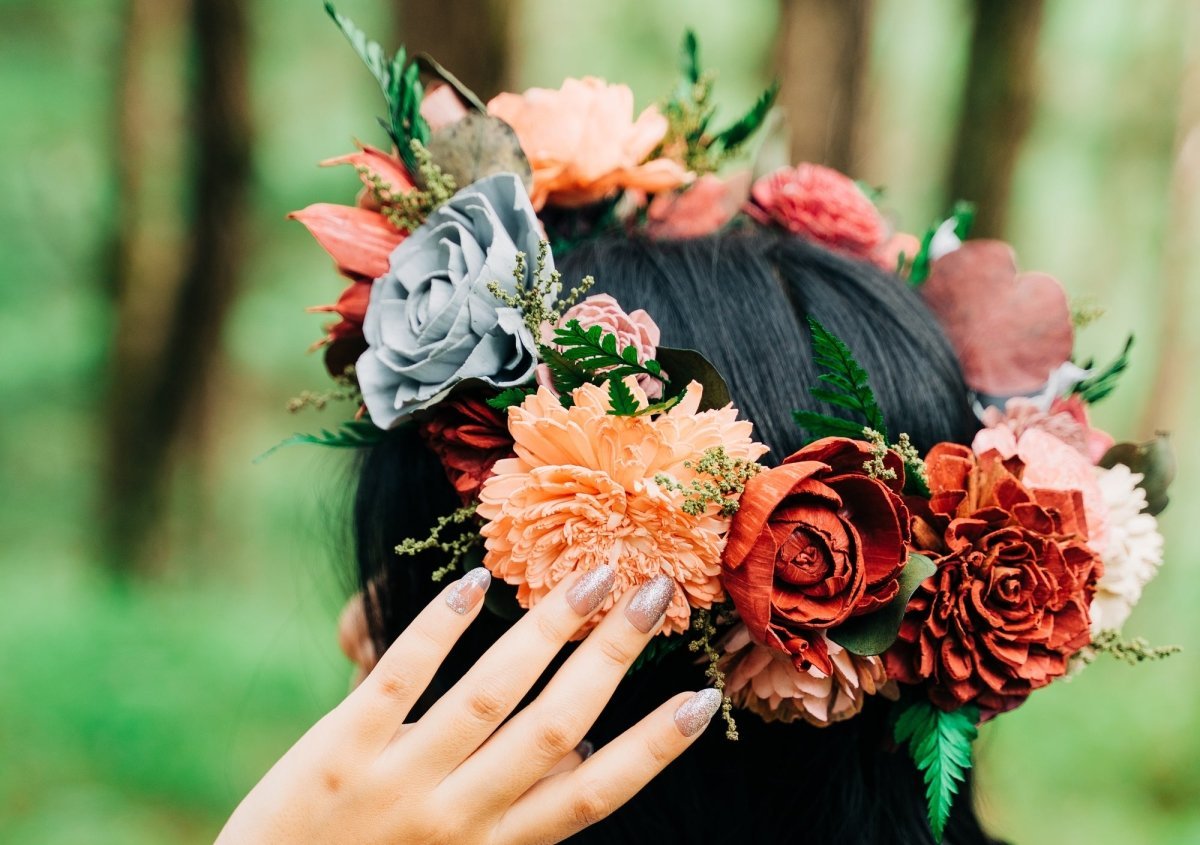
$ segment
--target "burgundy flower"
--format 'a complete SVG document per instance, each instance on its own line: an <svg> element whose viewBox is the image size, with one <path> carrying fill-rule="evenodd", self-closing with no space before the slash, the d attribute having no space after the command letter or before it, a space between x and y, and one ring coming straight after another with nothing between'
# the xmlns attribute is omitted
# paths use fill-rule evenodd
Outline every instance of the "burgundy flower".
<svg viewBox="0 0 1200 845"><path fill-rule="evenodd" d="M508 430L504 412L491 408L481 396L460 396L438 403L420 423L419 431L426 444L440 459L450 481L465 504L475 500L485 480L489 477L496 461L513 455L513 439Z"/></svg>

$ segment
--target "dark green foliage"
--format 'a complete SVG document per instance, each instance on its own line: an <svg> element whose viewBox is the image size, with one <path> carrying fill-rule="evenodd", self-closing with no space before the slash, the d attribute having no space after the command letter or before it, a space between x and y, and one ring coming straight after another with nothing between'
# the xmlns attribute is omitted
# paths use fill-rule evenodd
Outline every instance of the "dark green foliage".
<svg viewBox="0 0 1200 845"><path fill-rule="evenodd" d="M548 366L555 388L565 400L569 398L570 392L584 384L593 382L592 375L566 357L560 350L550 345L540 344L538 348L541 361Z"/></svg>
<svg viewBox="0 0 1200 845"><path fill-rule="evenodd" d="M555 329L554 343L562 349L562 356L593 376L602 370L605 379L621 379L631 375L649 375L664 382L661 366L654 360L639 362L637 349L631 345L619 349L616 336L603 330L602 326L594 325L584 329L577 320L571 320L564 326Z"/></svg>
<svg viewBox="0 0 1200 845"><path fill-rule="evenodd" d="M927 279L932 264L929 253L934 236L945 220L934 223L925 233L921 241L921 247L912 259L909 274L909 281L913 286L918 285ZM954 232L960 240L965 240L969 234L975 218L975 207L971 202L957 201L947 219L955 220Z"/></svg>
<svg viewBox="0 0 1200 845"><path fill-rule="evenodd" d="M369 40L361 29L348 17L336 11L332 3L327 1L324 8L349 41L378 82L384 95L388 108L387 119L380 118L380 123L388 133L409 170L413 174L418 173L418 164L412 151L412 140L424 145L428 144L430 132L428 125L419 111L424 92L420 77L420 68L416 62L409 62L403 46L389 60L382 47L376 42Z"/></svg>
<svg viewBox="0 0 1200 845"><path fill-rule="evenodd" d="M385 432L368 419L344 421L336 430L323 429L316 433L298 433L284 440L255 459L256 463L265 459L279 450L292 445L310 444L336 448L366 448L374 445L382 439Z"/></svg>
<svg viewBox="0 0 1200 845"><path fill-rule="evenodd" d="M645 667L656 665L662 661L665 657L679 649L686 641L683 636L666 636L660 635L651 639L627 672L627 676Z"/></svg>
<svg viewBox="0 0 1200 845"><path fill-rule="evenodd" d="M694 30L688 27L685 31L681 47L680 60L680 69L685 81L692 85L699 83L701 77L701 73L698 50L698 41Z"/></svg>
<svg viewBox="0 0 1200 845"><path fill-rule="evenodd" d="M639 411L639 405L631 390L624 380L619 378L609 378L608 383L608 389L610 408L608 412L611 415L630 416L637 415Z"/></svg>
<svg viewBox="0 0 1200 845"><path fill-rule="evenodd" d="M695 381L702 386L702 396L699 411L722 408L732 401L729 389L724 379L714 365L696 350L659 347L656 352L656 360L674 388L676 396L681 395L691 381Z"/></svg>
<svg viewBox="0 0 1200 845"><path fill-rule="evenodd" d="M487 404L494 409L502 411L506 410L510 407L521 404L533 391L527 388L515 387L511 387L504 390L496 396L490 398L486 400Z"/></svg>
<svg viewBox="0 0 1200 845"><path fill-rule="evenodd" d="M1126 371L1130 363L1130 353L1134 343L1134 336L1130 335L1127 339L1122 351L1117 358L1110 365L1100 372L1081 381L1074 389L1074 393L1080 396L1085 403L1091 404L1099 401L1110 395L1115 388L1122 373Z"/></svg>
<svg viewBox="0 0 1200 845"><path fill-rule="evenodd" d="M723 153L732 153L746 141L761 127L774 104L779 91L779 84L777 80L761 93L749 110L730 126L715 135L710 146Z"/></svg>
<svg viewBox="0 0 1200 845"><path fill-rule="evenodd" d="M864 427L872 429L887 437L886 422L870 388L868 375L842 340L824 328L816 319L809 317L810 339L814 362L821 372L818 377L822 385L814 386L808 391L815 398L852 411L861 418L861 422L851 422L835 417L807 411L794 411L794 419L816 439L828 436L840 436L862 439Z"/></svg>
<svg viewBox="0 0 1200 845"><path fill-rule="evenodd" d="M922 696L901 702L893 736L898 744L907 744L911 756L924 778L930 827L936 840L941 841L954 798L972 762L972 744L977 735L978 708L970 705L948 713L938 708Z"/></svg>
<svg viewBox="0 0 1200 845"><path fill-rule="evenodd" d="M902 620L910 598L923 581L936 573L937 568L931 559L923 555L911 553L899 579L900 588L895 598L884 607L874 613L854 617L828 632L829 638L854 654L867 656L881 654L889 648L897 638Z"/></svg>

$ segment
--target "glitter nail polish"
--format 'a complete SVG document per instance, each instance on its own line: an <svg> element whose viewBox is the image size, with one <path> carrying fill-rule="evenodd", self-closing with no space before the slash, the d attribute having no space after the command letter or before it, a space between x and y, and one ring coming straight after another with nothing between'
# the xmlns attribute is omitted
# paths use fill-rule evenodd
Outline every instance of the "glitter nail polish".
<svg viewBox="0 0 1200 845"><path fill-rule="evenodd" d="M615 581L616 569L607 565L602 565L584 573L567 593L566 600L575 612L581 616L587 616L594 612L610 593Z"/></svg>
<svg viewBox="0 0 1200 845"><path fill-rule="evenodd" d="M683 736L690 737L704 729L721 706L723 701L723 694L715 688L707 688L695 693L676 710L674 720L677 728Z"/></svg>
<svg viewBox="0 0 1200 845"><path fill-rule="evenodd" d="M446 595L446 602L453 611L461 615L465 614L476 606L483 596L491 582L491 573L484 567L478 567L469 571L452 586Z"/></svg>
<svg viewBox="0 0 1200 845"><path fill-rule="evenodd" d="M675 581L667 575L659 575L640 587L625 611L627 619L642 633L649 633L655 626L666 611L675 593Z"/></svg>

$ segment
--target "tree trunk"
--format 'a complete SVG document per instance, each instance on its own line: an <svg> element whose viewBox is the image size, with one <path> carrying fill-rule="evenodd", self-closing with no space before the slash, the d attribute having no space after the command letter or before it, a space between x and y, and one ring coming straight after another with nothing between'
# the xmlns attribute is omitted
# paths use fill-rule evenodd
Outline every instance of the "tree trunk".
<svg viewBox="0 0 1200 845"><path fill-rule="evenodd" d="M233 296L241 263L246 199L251 160L249 104L247 90L247 31L245 6L238 0L194 0L189 14L192 49L190 210L183 266L166 261L153 268L152 280L117 277L118 300L128 304L119 310L114 331L114 371L110 386L106 508L106 555L111 567L120 572L145 571L154 560L151 540L166 508L174 448L190 425L202 417L205 392L217 354L222 325ZM142 321L136 301L138 293L145 290L157 296L175 288L168 307L161 310L159 329ZM139 0L132 0L130 25L138 24ZM128 268L118 259L117 272ZM127 61L138 59L132 51Z"/></svg>
<svg viewBox="0 0 1200 845"><path fill-rule="evenodd" d="M871 0L780 0L780 25L775 58L776 73L781 84L780 103L786 115L791 137L792 162L808 161L821 163L852 174L856 166L855 145L869 46Z"/></svg>
<svg viewBox="0 0 1200 845"><path fill-rule="evenodd" d="M516 16L516 0L395 0L398 39L411 53L428 53L485 101L500 91L509 90L513 83L513 64L511 44L511 27Z"/></svg>
<svg viewBox="0 0 1200 845"><path fill-rule="evenodd" d="M975 0L968 74L951 164L950 199L965 199L978 205L972 234L982 237L1000 237L1004 234L1013 174L1020 148L1030 126L1036 94L1036 58L1045 0Z"/></svg>

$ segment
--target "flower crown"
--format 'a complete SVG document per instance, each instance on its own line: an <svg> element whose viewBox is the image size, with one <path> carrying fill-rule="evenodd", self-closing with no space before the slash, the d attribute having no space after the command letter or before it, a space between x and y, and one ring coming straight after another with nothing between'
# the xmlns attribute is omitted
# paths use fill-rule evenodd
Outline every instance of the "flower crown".
<svg viewBox="0 0 1200 845"><path fill-rule="evenodd" d="M1107 396L1127 364L1132 338L1114 363L1102 369L1072 362L1075 316L1060 284L1048 275L1018 272L1011 248L997 241L966 240L972 211L962 204L920 238L892 231L867 192L842 174L813 163L786 168L756 180L716 175L764 122L776 93L772 86L729 128L712 130L711 76L701 71L695 37L684 37L682 83L668 99L635 115L630 89L589 78L482 102L428 57L388 56L346 18L326 6L383 88L392 153L366 146L326 164L352 164L364 185L355 206L317 204L295 213L351 281L336 304L314 308L339 316L320 343L337 389L300 395L292 409L348 397L362 407L341 427L285 441L363 448L396 426L414 426L441 462L464 506L396 550L405 556L437 548L447 557L435 580L471 561L513 586L512 603L528 609L567 575L607 563L618 569L616 595L663 572L679 586L661 632L638 661L643 668L684 645L707 661L707 676L724 694L728 734L736 739L733 707L768 719L824 725L854 717L871 694L896 701L895 740L907 746L928 785L930 825L940 838L979 723L1017 706L1033 692L1106 651L1133 662L1172 652L1122 640L1118 632L1163 558L1156 521L1173 471L1167 441L1120 445L1088 423L1087 406ZM810 342L820 375L810 394L845 415L794 414L812 441L771 469L757 463L767 450L737 413L721 375L698 352L664 347L652 316L588 292L590 277L568 291L554 265L554 252L603 229L639 230L651 237L690 238L750 219L887 269L919 290L956 351L983 426L971 446L942 443L921 457L903 433L892 432L850 347L810 318Z"/></svg>

